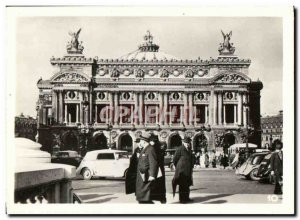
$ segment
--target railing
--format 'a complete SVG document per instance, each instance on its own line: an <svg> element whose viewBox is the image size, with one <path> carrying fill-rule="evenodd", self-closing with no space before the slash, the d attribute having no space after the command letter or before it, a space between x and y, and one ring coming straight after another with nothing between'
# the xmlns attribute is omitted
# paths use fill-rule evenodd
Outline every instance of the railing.
<svg viewBox="0 0 300 220"><path fill-rule="evenodd" d="M76 175L76 171L74 166L59 164L52 164L50 154L40 150L41 145L25 138L16 138L16 164L15 175L14 202L23 204L30 203L36 204L43 203L73 203L73 195L72 180Z"/></svg>

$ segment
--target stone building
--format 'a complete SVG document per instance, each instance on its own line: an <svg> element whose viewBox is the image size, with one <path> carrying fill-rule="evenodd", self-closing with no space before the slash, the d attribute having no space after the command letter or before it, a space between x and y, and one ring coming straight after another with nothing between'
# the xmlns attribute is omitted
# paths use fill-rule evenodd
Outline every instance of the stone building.
<svg viewBox="0 0 300 220"><path fill-rule="evenodd" d="M282 141L283 131L283 112L281 109L277 115L267 116L261 118L262 138L262 144L263 148L267 144L271 145L272 142L277 139L281 141Z"/></svg>
<svg viewBox="0 0 300 220"><path fill-rule="evenodd" d="M37 130L37 120L34 118L30 116L25 116L22 112L20 115L15 117L15 137L22 137L30 139L34 141L36 140Z"/></svg>
<svg viewBox="0 0 300 220"><path fill-rule="evenodd" d="M41 79L36 83L39 90L39 99L37 103L39 141L45 150L52 151L52 147L57 144L63 150L73 150L84 151L111 147L132 151L135 139L144 131L151 132L158 136L160 141L166 143L168 148L173 148L181 144L181 137L186 135L191 137L194 150L199 151L201 147L209 151L240 142L245 141L247 127L251 126L254 130L248 141L260 145L261 141L260 128L260 91L263 87L261 81L252 81L249 77L250 60L240 58L234 54L235 50L233 43L229 42L231 34L223 34L224 42L220 44L218 57L207 60L183 60L160 51L159 46L153 42L153 38L149 31L144 37L144 42L133 52L116 59L110 59L88 58L83 55L83 47L78 40L80 30L73 34L71 41L67 46L67 55L61 58L52 57L50 62L58 70L51 78L46 80Z"/></svg>

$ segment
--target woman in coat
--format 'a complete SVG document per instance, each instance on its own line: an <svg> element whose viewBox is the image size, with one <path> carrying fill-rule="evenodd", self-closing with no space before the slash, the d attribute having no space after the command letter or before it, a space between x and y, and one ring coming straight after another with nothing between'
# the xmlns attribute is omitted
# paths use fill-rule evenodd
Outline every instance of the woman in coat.
<svg viewBox="0 0 300 220"><path fill-rule="evenodd" d="M189 187L193 184L192 174L193 170L194 160L191 150L190 143L191 143L191 139L189 137L185 137L182 141L183 145L177 148L174 156L174 160L173 161L176 168L174 177L172 182L173 190L173 195L175 195L176 187L178 184L179 186L179 197L180 203L185 203L193 201L189 198L190 191Z"/></svg>

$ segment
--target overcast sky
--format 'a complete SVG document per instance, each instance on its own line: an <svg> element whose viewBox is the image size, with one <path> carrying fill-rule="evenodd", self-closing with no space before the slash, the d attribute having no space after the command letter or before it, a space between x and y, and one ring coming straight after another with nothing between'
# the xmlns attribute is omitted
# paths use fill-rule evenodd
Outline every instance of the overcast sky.
<svg viewBox="0 0 300 220"><path fill-rule="evenodd" d="M85 57L118 58L137 49L138 45L142 43L145 32L149 29L154 37L154 42L160 46L160 50L181 59L195 59L199 57L203 59L216 58L218 54L218 46L223 40L220 29L226 32L233 31L231 40L236 48L236 54L241 58L249 58L252 62L250 66L249 76L254 80L260 79L263 83L264 87L261 93L261 114L275 114L282 109L282 22L281 18L222 18L212 17L208 18L202 17L145 17L141 18L111 17L32 17L30 18L18 18L17 35L17 87L16 114L24 113L26 115L36 116L35 105L38 98L38 90L36 84L39 78L48 79L55 73L50 63L50 57L63 57L66 53L66 45L70 40L69 31L76 31L82 27L79 39L85 48L84 53Z"/></svg>

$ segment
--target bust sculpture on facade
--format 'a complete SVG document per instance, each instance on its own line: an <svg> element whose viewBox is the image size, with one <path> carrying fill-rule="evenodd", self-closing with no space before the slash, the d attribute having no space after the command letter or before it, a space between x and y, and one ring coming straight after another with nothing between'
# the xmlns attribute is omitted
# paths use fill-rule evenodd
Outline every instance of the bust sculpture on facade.
<svg viewBox="0 0 300 220"><path fill-rule="evenodd" d="M71 54L81 54L84 48L81 44L83 43L81 41L80 44L78 40L79 36L80 32L81 32L81 28L76 32L71 32L70 30L69 34L72 38L71 37L71 42L68 42L67 48L67 52Z"/></svg>
<svg viewBox="0 0 300 220"><path fill-rule="evenodd" d="M222 44L221 42L219 49L218 48L220 55L233 55L235 51L235 46L234 48L233 43L230 43L230 40L232 35L232 31L231 30L228 34L224 34L224 33L221 29L222 36L223 34L223 38L224 40Z"/></svg>

